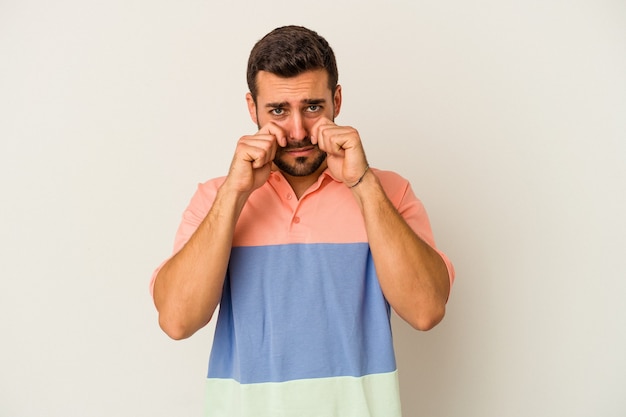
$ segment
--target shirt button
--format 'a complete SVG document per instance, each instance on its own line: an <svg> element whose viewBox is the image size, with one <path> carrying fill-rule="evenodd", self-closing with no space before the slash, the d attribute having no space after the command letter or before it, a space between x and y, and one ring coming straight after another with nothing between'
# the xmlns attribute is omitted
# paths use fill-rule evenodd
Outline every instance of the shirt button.
<svg viewBox="0 0 626 417"><path fill-rule="evenodd" d="M293 199L291 198L293 197L291 193L287 193L289 194L286 194L286 198L289 200Z"/></svg>
<svg viewBox="0 0 626 417"><path fill-rule="evenodd" d="M300 218L296 216L295 218L294 216L293 222L297 224L300 223Z"/></svg>

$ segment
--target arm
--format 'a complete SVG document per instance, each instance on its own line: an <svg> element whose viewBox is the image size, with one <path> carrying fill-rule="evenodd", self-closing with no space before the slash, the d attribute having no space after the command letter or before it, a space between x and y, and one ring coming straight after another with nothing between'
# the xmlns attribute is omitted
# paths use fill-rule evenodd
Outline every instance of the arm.
<svg viewBox="0 0 626 417"><path fill-rule="evenodd" d="M396 313L415 328L421 330L429 330L443 319L445 312L445 307L450 288L450 281L447 268L441 256L428 244L421 239L408 225L389 200L375 174L371 171L367 171L361 183L352 189L363 214L369 242L381 288L386 298Z"/></svg>
<svg viewBox="0 0 626 417"><path fill-rule="evenodd" d="M337 126L329 120L320 120L314 128L312 140L328 153L328 166L334 176L350 186L363 214L368 238L381 288L385 297L397 314L416 329L427 330L439 323L445 314L445 307L450 288L450 280L445 262L439 254L413 231L391 203L376 175L370 170L366 170L367 162L358 132L350 127Z"/></svg>
<svg viewBox="0 0 626 417"><path fill-rule="evenodd" d="M260 130L256 135L242 137L238 143L228 176L220 187L209 212L183 247L161 267L154 281L153 294L155 305L159 314L159 323L164 332L174 339L181 339L189 337L209 322L220 300L225 277L228 265L235 227L240 214L250 194L265 183L270 175L271 163L276 151L278 136L284 144L283 133L272 124Z"/></svg>
<svg viewBox="0 0 626 417"><path fill-rule="evenodd" d="M223 285L229 258L233 234L236 222L247 198L230 192L223 185L218 191L214 204L204 219L184 247L165 263L156 276L153 293L154 301L159 314L159 323L164 332L174 339L182 339L190 336L209 322L220 300Z"/></svg>

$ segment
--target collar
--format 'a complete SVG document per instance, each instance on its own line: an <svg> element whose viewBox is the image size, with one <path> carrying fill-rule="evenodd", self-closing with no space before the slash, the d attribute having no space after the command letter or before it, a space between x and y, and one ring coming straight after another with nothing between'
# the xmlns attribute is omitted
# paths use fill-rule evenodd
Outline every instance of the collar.
<svg viewBox="0 0 626 417"><path fill-rule="evenodd" d="M302 196L303 197L308 194L317 190L323 186L326 182L333 181L339 183L341 182L331 174L329 168L325 168L320 174L317 179ZM281 188L281 183L289 186L288 182L280 170L272 171L268 181L274 188Z"/></svg>
<svg viewBox="0 0 626 417"><path fill-rule="evenodd" d="M336 182L342 182L333 176L328 168L327 168L321 172L316 182L317 184L321 184L324 180L324 179L328 178ZM280 170L272 170L269 180L272 181L287 181L286 179Z"/></svg>

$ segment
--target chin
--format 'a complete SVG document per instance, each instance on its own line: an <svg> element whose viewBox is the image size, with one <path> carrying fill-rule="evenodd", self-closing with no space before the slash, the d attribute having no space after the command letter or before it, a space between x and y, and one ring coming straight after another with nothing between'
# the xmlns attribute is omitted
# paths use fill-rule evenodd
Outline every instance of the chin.
<svg viewBox="0 0 626 417"><path fill-rule="evenodd" d="M275 164L282 172L291 176L302 177L311 175L318 171L326 159L326 153L320 152L320 154L313 158L301 157L295 158L295 161L290 163L280 158L276 158L274 161Z"/></svg>

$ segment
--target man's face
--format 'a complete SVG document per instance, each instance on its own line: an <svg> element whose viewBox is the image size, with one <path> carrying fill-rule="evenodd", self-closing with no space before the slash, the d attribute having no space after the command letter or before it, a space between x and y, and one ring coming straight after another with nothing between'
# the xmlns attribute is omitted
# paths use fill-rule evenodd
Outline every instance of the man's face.
<svg viewBox="0 0 626 417"><path fill-rule="evenodd" d="M294 77L284 78L265 71L259 72L256 79L258 92L256 104L249 93L247 97L248 106L252 119L260 128L271 121L283 129L287 138L287 146L278 148L274 161L275 165L284 173L288 175L301 177L318 173L325 168L326 153L320 150L317 145L312 144L310 138L312 125L323 116L333 121L337 115L341 104L341 89L338 85L334 95L328 87L326 70L315 70L306 72Z"/></svg>

